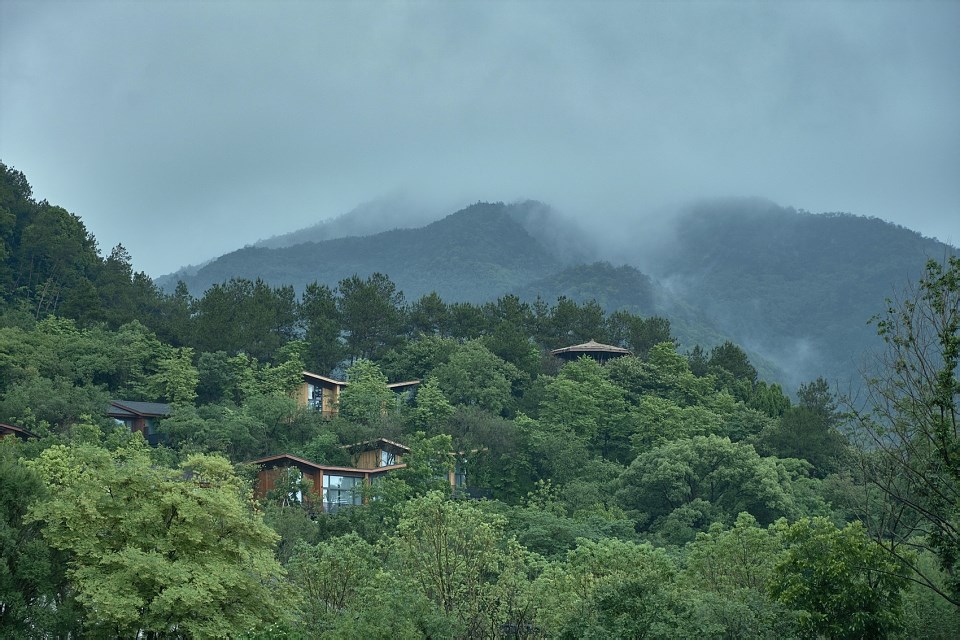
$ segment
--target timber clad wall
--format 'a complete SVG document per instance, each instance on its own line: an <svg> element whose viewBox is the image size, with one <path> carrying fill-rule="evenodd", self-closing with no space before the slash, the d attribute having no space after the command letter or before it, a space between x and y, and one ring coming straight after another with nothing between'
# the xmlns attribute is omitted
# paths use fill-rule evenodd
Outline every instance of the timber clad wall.
<svg viewBox="0 0 960 640"><path fill-rule="evenodd" d="M377 468L380 464L381 449L377 449L375 450L360 452L355 462L355 466L359 468L370 469Z"/></svg>

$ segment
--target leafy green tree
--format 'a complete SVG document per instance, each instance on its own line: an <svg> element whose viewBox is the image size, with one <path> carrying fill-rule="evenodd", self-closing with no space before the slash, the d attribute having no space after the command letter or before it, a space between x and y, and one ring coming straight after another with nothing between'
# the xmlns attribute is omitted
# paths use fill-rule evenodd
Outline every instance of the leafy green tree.
<svg viewBox="0 0 960 640"><path fill-rule="evenodd" d="M448 335L450 320L448 307L435 291L423 296L412 305L407 320L409 328L409 333L413 336L435 336L440 337Z"/></svg>
<svg viewBox="0 0 960 640"><path fill-rule="evenodd" d="M333 370L345 355L343 345L340 339L340 319L336 299L332 290L327 286L313 282L304 288L298 310L300 321L304 329L307 346L304 355L305 366L311 371L326 374Z"/></svg>
<svg viewBox="0 0 960 640"><path fill-rule="evenodd" d="M791 406L790 399L784 394L780 385L775 383L769 384L764 381L759 381L755 386L752 394L748 401L748 405L752 408L762 412L772 418L778 418L784 414Z"/></svg>
<svg viewBox="0 0 960 640"><path fill-rule="evenodd" d="M40 524L25 521L26 512L36 503L48 499L43 484L38 475L18 460L21 450L15 438L0 439L0 636L7 638L31 638L41 636L66 636L76 630L78 612L71 597L63 567L66 561L65 555L50 548L42 537Z"/></svg>
<svg viewBox="0 0 960 640"><path fill-rule="evenodd" d="M395 405L395 399L393 394L387 386L387 379L376 364L369 360L359 359L347 371L348 384L340 394L339 405L339 415L348 420L363 424L369 424L376 421L386 413L393 410Z"/></svg>
<svg viewBox="0 0 960 640"><path fill-rule="evenodd" d="M703 377L709 374L709 354L705 351L701 345L697 344L686 355L691 372L698 377Z"/></svg>
<svg viewBox="0 0 960 640"><path fill-rule="evenodd" d="M488 328L488 320L480 307L469 303L462 303L456 302L448 306L450 317L450 337L459 340L473 340L481 337Z"/></svg>
<svg viewBox="0 0 960 640"><path fill-rule="evenodd" d="M576 548L568 553L565 563L547 567L535 585L541 605L538 621L548 637L576 638L677 637L689 635L691 613L675 590L676 567L664 551L645 544L606 539L598 541L581 540Z"/></svg>
<svg viewBox="0 0 960 640"><path fill-rule="evenodd" d="M411 418L416 428L434 434L448 431L448 424L455 411L454 406L446 399L435 378L432 378L418 388L416 402Z"/></svg>
<svg viewBox="0 0 960 640"><path fill-rule="evenodd" d="M177 470L157 467L144 448L122 448L112 453L89 445L57 446L45 450L30 466L40 475L52 497L32 506L25 522L42 523L44 537L52 547L71 553L68 574L94 633L131 637L146 635L232 637L283 618L289 599L281 585L282 570L272 555L277 537L251 508L249 489L238 479L229 463L222 458L198 455L188 457Z"/></svg>
<svg viewBox="0 0 960 640"><path fill-rule="evenodd" d="M385 353L378 363L388 379L397 380L426 379L435 368L448 361L450 357L459 347L458 343L453 339L434 336L425 336L415 340L407 341L402 345Z"/></svg>
<svg viewBox="0 0 960 640"><path fill-rule="evenodd" d="M84 313L98 308L95 302L96 291L89 278L100 259L96 252L96 242L86 229L79 217L62 208L43 202L38 205L36 212L27 222L20 237L18 277L14 281L14 290L24 286L37 318L62 310L70 317L84 318Z"/></svg>
<svg viewBox="0 0 960 640"><path fill-rule="evenodd" d="M734 378L752 383L757 381L757 372L750 362L748 357L742 348L727 340L721 345L715 347L711 350L708 362L708 367L722 369L732 374Z"/></svg>
<svg viewBox="0 0 960 640"><path fill-rule="evenodd" d="M193 308L196 346L200 351L225 351L232 354L241 351L260 361L270 361L283 344L297 336L297 301L292 287L272 288L262 280L233 279L228 282L214 285L196 302Z"/></svg>
<svg viewBox="0 0 960 640"><path fill-rule="evenodd" d="M655 316L643 318L622 310L612 313L608 321L612 338L615 343L624 345L631 350L636 357L646 359L651 348L658 344L676 341L671 334L671 326L668 319Z"/></svg>
<svg viewBox="0 0 960 640"><path fill-rule="evenodd" d="M528 436L516 423L478 408L461 406L456 408L448 423L449 432L453 438L454 450L465 453L461 461L467 472L467 482L469 489L479 491L506 502L515 503L532 488L534 469L531 458L532 453Z"/></svg>
<svg viewBox="0 0 960 640"><path fill-rule="evenodd" d="M178 404L182 403L192 404L196 398L196 389L199 382L199 375L192 363L193 355L193 350L188 347L176 349L171 348L168 355L157 362L157 371L145 381L146 390L150 397L156 400Z"/></svg>
<svg viewBox="0 0 960 640"><path fill-rule="evenodd" d="M799 404L785 411L779 421L761 433L758 439L758 447L766 453L780 457L803 458L811 463L818 478L846 467L845 460L848 456L848 442L838 428L840 420L835 399L824 379L820 378L808 385L801 385L798 391Z"/></svg>
<svg viewBox="0 0 960 640"><path fill-rule="evenodd" d="M359 598L364 586L375 580L379 564L375 555L375 547L355 534L348 534L320 542L312 546L302 542L297 545L287 566L290 579L301 599L302 626L316 634L334 627L336 618L344 614L348 607L359 605Z"/></svg>
<svg viewBox="0 0 960 640"><path fill-rule="evenodd" d="M522 377L521 373L513 366L495 355L479 341L468 341L452 354L447 362L437 367L433 373L441 389L449 401L456 405L476 406L492 413L501 413L511 403L511 385Z"/></svg>
<svg viewBox="0 0 960 640"><path fill-rule="evenodd" d="M670 441L721 433L723 421L722 417L702 406L681 406L671 400L651 395L644 396L632 411L630 417L635 426L630 441L635 455Z"/></svg>
<svg viewBox="0 0 960 640"><path fill-rule="evenodd" d="M638 519L647 523L647 527L676 542L686 542L693 538L696 531L705 529L713 522L731 522L741 512L748 512L765 525L782 516L797 515L798 507L791 470L776 458L761 458L750 445L715 436L698 436L687 440L673 441L639 455L621 477L617 496L623 508L637 513Z"/></svg>
<svg viewBox="0 0 960 640"><path fill-rule="evenodd" d="M533 336L539 345L547 351L593 340L604 342L610 342L608 326L603 309L595 299L581 305L574 300L565 296L560 296L554 305L550 306L542 299L538 297L530 311L532 315Z"/></svg>
<svg viewBox="0 0 960 640"><path fill-rule="evenodd" d="M711 350L708 362L708 370L715 378L719 387L727 390L740 400L747 401L752 397L754 388L758 380L758 373L751 363L745 351L737 345L729 341L727 341Z"/></svg>
<svg viewBox="0 0 960 640"><path fill-rule="evenodd" d="M410 453L405 456L404 461L407 466L393 474L397 479L405 484L407 495L424 495L430 492L439 491L447 496L451 491L449 475L454 469L455 460L453 455L452 440L451 436L442 434L429 437L423 432L415 432L407 437Z"/></svg>
<svg viewBox="0 0 960 640"><path fill-rule="evenodd" d="M612 383L607 376L606 370L593 359L583 357L564 366L557 377L545 386L540 408L540 423L571 430L588 441L593 449L604 457L622 460L629 460L629 427L626 423L627 406L623 389Z"/></svg>
<svg viewBox="0 0 960 640"><path fill-rule="evenodd" d="M764 594L768 590L782 547L780 529L774 526L761 528L754 517L748 513L739 513L733 526L729 528L718 522L713 523L706 532L698 533L695 540L687 545L685 558L686 562L685 571L692 583L720 594L735 594L745 590L750 590L758 594Z"/></svg>
<svg viewBox="0 0 960 640"><path fill-rule="evenodd" d="M611 380L625 390L632 403L639 403L644 396L653 395L672 400L682 406L703 403L707 397L713 395L712 380L694 376L685 358L677 353L675 345L669 341L652 346L645 361L635 357L620 357L604 365Z"/></svg>
<svg viewBox="0 0 960 640"><path fill-rule="evenodd" d="M960 258L952 256L943 263L930 260L918 285L887 301L887 311L875 318L878 331L886 346L875 376L867 379L867 406L851 407L856 423L855 441L862 453L860 461L866 485L882 497L880 514L862 504L860 512L870 516L869 529L892 555L915 569L912 575L955 605L960 607L960 421L957 414L960 403ZM928 549L939 558L944 573L951 578L947 590L941 589L934 578L925 574L906 551L919 545Z"/></svg>
<svg viewBox="0 0 960 640"><path fill-rule="evenodd" d="M781 603L800 611L800 624L805 633L813 637L848 638L872 638L887 637L901 628L903 619L902 592L907 583L903 566L870 540L861 524L855 521L840 530L826 518L803 518L786 529L783 534L786 551L774 569L771 592Z"/></svg>
<svg viewBox="0 0 960 640"><path fill-rule="evenodd" d="M356 275L340 281L337 288L339 294L337 305L342 328L346 333L346 353L353 359L376 359L384 352L400 342L404 317L404 295L385 274L375 273L364 280Z"/></svg>
<svg viewBox="0 0 960 640"><path fill-rule="evenodd" d="M451 501L438 491L408 503L400 520L392 548L392 559L405 574L412 577L420 592L436 604L439 609L457 622L457 637L476 637L493 635L507 616L502 606L504 602L504 588L515 585L498 584L512 553L509 541L503 540L503 517L487 515L472 503Z"/></svg>

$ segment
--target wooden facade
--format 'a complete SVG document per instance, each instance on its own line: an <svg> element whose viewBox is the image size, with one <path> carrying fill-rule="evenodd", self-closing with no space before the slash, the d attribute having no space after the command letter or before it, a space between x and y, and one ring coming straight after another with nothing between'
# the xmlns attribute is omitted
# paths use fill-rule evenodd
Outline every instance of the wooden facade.
<svg viewBox="0 0 960 640"><path fill-rule="evenodd" d="M125 425L133 432L140 432L149 444L156 446L160 441L160 435L155 431L159 420L170 415L170 406L165 403L145 402L121 400L112 400L107 410L106 415Z"/></svg>
<svg viewBox="0 0 960 640"><path fill-rule="evenodd" d="M410 453L410 449L404 445L384 438L344 446L343 448L351 453L353 466L362 469L374 469L403 463L404 457Z"/></svg>
<svg viewBox="0 0 960 640"><path fill-rule="evenodd" d="M383 438L344 446L351 453L354 466L346 467L319 464L290 454L282 454L264 457L250 462L259 467L254 495L261 500L277 490L296 494L296 501L309 505L322 512L333 512L344 506L364 503L366 499L366 488L390 472L407 467L402 459L411 452L407 446ZM456 461L446 479L453 489L464 487L466 478L461 454L450 454Z"/></svg>
<svg viewBox="0 0 960 640"><path fill-rule="evenodd" d="M300 407L310 406L321 412L322 416L331 418L337 415L341 391L350 383L307 371L302 371L303 380L292 395ZM389 388L400 397L409 398L420 383L419 379L387 384Z"/></svg>
<svg viewBox="0 0 960 640"><path fill-rule="evenodd" d="M321 412L324 417L332 417L337 414L341 390L348 384L345 382L303 370L303 382L297 389L294 396L299 406L309 406Z"/></svg>
<svg viewBox="0 0 960 640"><path fill-rule="evenodd" d="M304 492L298 496L303 503L315 506L320 512L333 512L347 505L361 504L366 500L364 489L385 474L406 467L400 464L367 469L317 464L287 453L258 459L251 462L259 467L255 491L255 496L260 499L286 484L288 489L292 486ZM295 478L284 478L284 474L292 473L296 474Z"/></svg>

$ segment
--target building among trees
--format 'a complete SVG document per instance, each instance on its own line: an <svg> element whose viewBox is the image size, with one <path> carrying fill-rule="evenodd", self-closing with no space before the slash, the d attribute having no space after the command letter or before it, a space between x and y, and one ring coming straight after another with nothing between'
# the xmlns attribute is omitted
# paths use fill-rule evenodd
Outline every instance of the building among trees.
<svg viewBox="0 0 960 640"><path fill-rule="evenodd" d="M633 355L630 350L620 347L599 343L593 340L591 340L585 343L552 350L551 354L556 357L565 360L576 360L582 356L586 356L598 361L602 364L606 361L624 356Z"/></svg>

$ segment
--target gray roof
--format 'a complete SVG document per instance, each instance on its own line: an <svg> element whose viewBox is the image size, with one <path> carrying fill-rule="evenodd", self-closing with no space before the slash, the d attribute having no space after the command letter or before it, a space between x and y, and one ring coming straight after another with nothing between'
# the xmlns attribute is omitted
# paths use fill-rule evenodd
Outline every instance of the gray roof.
<svg viewBox="0 0 960 640"><path fill-rule="evenodd" d="M551 351L551 354L555 355L581 353L604 353L626 355L632 355L628 349L600 343L590 340L588 342Z"/></svg>
<svg viewBox="0 0 960 640"><path fill-rule="evenodd" d="M166 417L170 415L170 405L166 403L147 402L120 400L111 400L111 405L108 410L107 414L113 417Z"/></svg>

